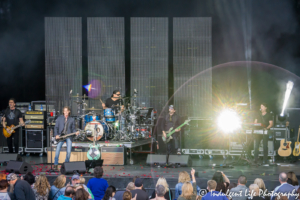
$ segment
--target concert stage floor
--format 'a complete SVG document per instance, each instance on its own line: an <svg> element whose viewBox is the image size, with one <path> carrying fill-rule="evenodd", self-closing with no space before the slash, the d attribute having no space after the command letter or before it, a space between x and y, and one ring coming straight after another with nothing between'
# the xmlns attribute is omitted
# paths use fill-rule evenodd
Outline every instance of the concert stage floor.
<svg viewBox="0 0 300 200"><path fill-rule="evenodd" d="M265 182L268 190L272 190L279 184L278 179L278 174L283 171L287 172L293 170L296 174L300 174L299 164L295 163L278 163L280 166L249 166L233 165L233 168L222 167L224 161L222 157L217 157L211 160L206 158L200 159L197 157L192 157L192 165L196 172L197 185L201 188L206 188L207 180L211 179L214 173L219 170L224 172L232 182L237 182L237 180L240 175L245 175L248 180L247 186L254 182L254 178L262 178ZM162 176L166 178L173 191L178 181L178 175L180 171L190 171L191 167L168 168L160 167L153 167L145 165L147 154L135 154L133 157L135 164L133 165L117 166L103 166L104 170L104 178L108 180L109 185L113 185L120 190L126 187L127 183L131 181L134 176L139 176L144 178L144 185L150 194L155 186L157 179ZM46 164L46 156L40 157L36 154L28 157L23 156L23 160L29 163L33 166L35 175L45 173L51 185L60 173L52 173L52 174L45 172L50 169L50 165ZM87 173L82 175L86 180L86 184L89 179L93 177L91 174ZM233 160L228 159L226 164L232 164ZM0 166L1 171L5 171L5 166ZM71 175L67 175L68 178L68 182L71 181Z"/></svg>

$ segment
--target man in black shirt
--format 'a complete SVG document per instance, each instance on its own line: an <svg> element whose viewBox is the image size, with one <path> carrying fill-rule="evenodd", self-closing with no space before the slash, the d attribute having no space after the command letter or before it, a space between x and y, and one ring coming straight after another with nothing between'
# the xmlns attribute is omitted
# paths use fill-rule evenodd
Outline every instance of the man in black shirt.
<svg viewBox="0 0 300 200"><path fill-rule="evenodd" d="M167 131L171 128L175 129L176 128L180 125L180 118L176 113L176 111L173 105L170 105L169 108L169 113L165 116L163 125L162 130L163 135L162 136L166 137L166 131ZM180 129L176 129L176 132L172 134L173 139L168 143L167 144L167 156L176 150L177 150L177 153L180 154L180 150L179 145L180 134L179 133ZM165 144L160 142L159 142L160 143L159 145Z"/></svg>
<svg viewBox="0 0 300 200"><path fill-rule="evenodd" d="M106 104L102 103L102 105L103 109L110 108L114 108L119 107L120 103L122 103L120 97L121 94L119 90L114 90L112 95L111 98L108 98L105 103ZM123 107L122 105L122 111L123 109L124 105Z"/></svg>
<svg viewBox="0 0 300 200"><path fill-rule="evenodd" d="M144 191L142 190L143 186L143 182L141 178L137 178L135 181L135 190L131 190L132 197L135 197L136 195L136 200L149 200L149 198L148 194Z"/></svg>
<svg viewBox="0 0 300 200"><path fill-rule="evenodd" d="M9 100L9 109L8 107L5 111L5 116L3 117L3 121L2 123L3 127L11 126L12 125L16 126L19 125L19 121L23 126L25 125L23 120L21 111L20 110L15 108L15 100L16 99L12 98L10 99ZM18 153L19 147L19 128L17 129L15 129L15 133L12 134L12 136L7 138L7 144L9 151L9 153L13 153L12 138L14 138L14 141L15 153ZM6 120L7 124L5 126L5 122ZM10 131L8 130L6 131L10 133Z"/></svg>
<svg viewBox="0 0 300 200"><path fill-rule="evenodd" d="M256 163L258 159L259 144L262 139L263 141L263 152L264 156L263 161L264 164L267 164L268 160L268 136L270 128L273 127L273 116L269 113L267 111L267 105L264 103L262 103L260 107L261 107L261 112L256 118L254 122L255 123L261 123L264 128L264 133L266 134L260 135L254 135L254 158Z"/></svg>

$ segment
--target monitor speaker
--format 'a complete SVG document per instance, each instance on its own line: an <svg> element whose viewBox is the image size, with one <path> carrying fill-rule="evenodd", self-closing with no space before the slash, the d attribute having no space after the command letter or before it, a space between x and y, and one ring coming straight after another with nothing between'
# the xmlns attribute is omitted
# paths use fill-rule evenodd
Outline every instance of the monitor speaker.
<svg viewBox="0 0 300 200"><path fill-rule="evenodd" d="M67 162L63 163L62 167L61 168L61 173L64 174L76 174L74 173L82 174L86 173L86 166L84 161L80 161L78 162Z"/></svg>
<svg viewBox="0 0 300 200"><path fill-rule="evenodd" d="M191 160L190 155L169 155L169 162L170 164L174 164L182 166L191 166ZM146 164L151 165L161 165L166 163L166 155L162 155L148 154L146 162Z"/></svg>
<svg viewBox="0 0 300 200"><path fill-rule="evenodd" d="M20 174L26 174L28 172L32 172L33 170L33 169L29 163L20 161L9 161L6 167L6 172Z"/></svg>

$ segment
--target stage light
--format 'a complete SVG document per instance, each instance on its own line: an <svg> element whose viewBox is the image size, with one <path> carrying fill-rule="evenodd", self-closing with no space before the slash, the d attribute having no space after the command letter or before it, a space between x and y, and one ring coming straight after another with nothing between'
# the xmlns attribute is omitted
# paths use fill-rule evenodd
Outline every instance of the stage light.
<svg viewBox="0 0 300 200"><path fill-rule="evenodd" d="M285 97L284 96L284 101L281 114L279 115L282 117L284 116L284 112L288 101L292 90L293 88L294 83L292 81L288 81L286 88Z"/></svg>
<svg viewBox="0 0 300 200"><path fill-rule="evenodd" d="M90 84L82 86L89 92L90 92L92 88L92 84Z"/></svg>
<svg viewBox="0 0 300 200"><path fill-rule="evenodd" d="M241 119L237 112L231 109L224 109L220 114L218 118L217 119L217 124L220 130L221 130L225 133L231 133L241 128Z"/></svg>

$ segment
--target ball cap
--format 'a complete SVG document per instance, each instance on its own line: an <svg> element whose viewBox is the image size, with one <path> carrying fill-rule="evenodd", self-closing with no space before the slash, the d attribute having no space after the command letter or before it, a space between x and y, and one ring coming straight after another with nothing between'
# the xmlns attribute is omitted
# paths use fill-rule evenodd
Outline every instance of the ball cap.
<svg viewBox="0 0 300 200"><path fill-rule="evenodd" d="M7 175L6 180L9 181L16 180L17 179L17 175L13 173L11 173Z"/></svg>
<svg viewBox="0 0 300 200"><path fill-rule="evenodd" d="M76 175L76 174L72 176L72 180L76 179L79 180L80 179L79 175Z"/></svg>
<svg viewBox="0 0 300 200"><path fill-rule="evenodd" d="M174 105L169 105L169 109L174 109L175 111L175 109Z"/></svg>
<svg viewBox="0 0 300 200"><path fill-rule="evenodd" d="M144 184L143 183L142 179L138 178L135 180L135 185L136 187L140 187Z"/></svg>

